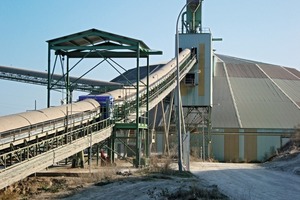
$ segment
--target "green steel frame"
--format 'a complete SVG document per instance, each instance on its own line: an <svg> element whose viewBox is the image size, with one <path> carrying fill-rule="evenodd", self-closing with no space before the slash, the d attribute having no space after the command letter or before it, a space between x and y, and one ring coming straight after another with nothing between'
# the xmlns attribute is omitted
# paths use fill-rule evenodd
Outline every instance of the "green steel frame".
<svg viewBox="0 0 300 200"><path fill-rule="evenodd" d="M91 29L85 31L65 36L47 41L48 43L48 75L47 98L47 106L50 107L50 99L51 91L56 84L52 84L52 76L51 71L54 71L58 57L60 58L60 62L63 70L63 60L66 55L67 62L66 71L62 76L65 80L65 85L67 97L67 103L72 102L72 85L70 85L69 74L71 70L75 68L77 64L86 58L99 58L104 59L93 67L90 71L108 59L115 58L136 58L136 65L137 69L136 78L136 85L134 86L136 90L136 98L135 102L136 108L136 116L135 121L129 124L123 123L116 126L115 129L134 129L136 133L136 152L135 150L136 160L135 166L138 167L141 165L141 144L142 130L146 130L146 157L150 156L149 143L148 119L149 115L149 74L150 70L149 63L149 55L161 55L162 51L151 50L143 41L102 31L95 29ZM147 58L147 81L146 86L147 90L146 107L146 113L143 114L146 116L146 121L141 121L140 108L140 98L139 93L140 83L140 58ZM68 60L72 58L81 58L74 66L70 68ZM55 51L56 56L53 69L51 67L51 51ZM109 146L114 148L114 140L117 139L116 134L114 134ZM114 155L111 151L111 156L114 161ZM110 91L110 85L105 86L109 89Z"/></svg>

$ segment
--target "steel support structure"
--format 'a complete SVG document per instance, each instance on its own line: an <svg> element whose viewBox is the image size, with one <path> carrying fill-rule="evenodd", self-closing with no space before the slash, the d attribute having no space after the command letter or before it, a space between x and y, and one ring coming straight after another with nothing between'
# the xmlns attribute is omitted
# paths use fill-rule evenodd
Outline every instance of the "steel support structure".
<svg viewBox="0 0 300 200"><path fill-rule="evenodd" d="M135 153L134 166L138 168L147 165L149 158L150 154L150 150L149 129L148 131L149 123L149 76L150 72L149 61L149 57L146 57L147 67L147 80L145 85L146 89L146 96L145 100L141 98L140 75L140 51L141 50L137 49L136 62L136 81L135 88L136 92L135 101L135 117L134 121L129 122L125 123L117 123L115 128L115 132L118 130L134 130L135 134L135 137L128 137L135 140ZM119 139L124 139L124 136L119 136L115 134L115 139L121 140ZM144 113L141 112L141 106L145 106L146 108ZM144 156L142 159L142 152ZM128 116L123 117L127 118Z"/></svg>
<svg viewBox="0 0 300 200"><path fill-rule="evenodd" d="M151 50L143 41L130 38L94 29L85 31L47 41L48 43L48 74L47 97L47 106L50 107L50 92L54 87L55 84L52 83L52 76L51 72L54 72L57 58L55 60L53 69L51 69L51 50L55 51L55 55L60 58L63 75L61 77L65 79L66 99L69 104L72 100L72 92L76 85L76 81L71 85L70 78L70 73L84 58L98 58L103 60L82 75L79 79L91 71L100 64L105 61L118 72L122 74L113 64L124 69L111 58L136 58L136 83L128 85L136 90L135 102L134 103L136 117L128 122L123 119L123 121L118 121L115 127L115 131L119 129L131 129L135 130L135 151L136 161L135 166L137 167L141 166L141 160L142 138L145 138L145 154L148 159L151 151L150 150L148 126L149 100L149 55L161 55L162 51ZM140 94L140 58L147 58L147 82L145 85L146 89L146 102L142 105L147 109L143 109L145 113L141 113L142 100L143 100ZM114 160L115 140L119 137L114 133L109 146L111 159ZM79 58L79 61L70 68L70 58ZM64 74L64 63L61 59L66 57L66 71ZM145 137L143 130L147 130ZM140 119L145 118L145 121Z"/></svg>
<svg viewBox="0 0 300 200"><path fill-rule="evenodd" d="M199 135L199 157L205 160L212 158L211 139L212 141L211 134L211 107L209 106L199 107L201 106L195 106L191 107L184 107L184 114L185 122L187 129L191 132L200 134Z"/></svg>

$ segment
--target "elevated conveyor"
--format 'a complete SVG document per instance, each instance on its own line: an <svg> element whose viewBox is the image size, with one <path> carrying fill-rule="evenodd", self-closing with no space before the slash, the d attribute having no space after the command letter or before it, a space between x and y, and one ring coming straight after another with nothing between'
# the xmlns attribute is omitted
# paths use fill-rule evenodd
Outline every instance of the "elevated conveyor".
<svg viewBox="0 0 300 200"><path fill-rule="evenodd" d="M0 171L0 181L0 189L5 187L32 174L41 170L75 154L85 149L110 137L116 122L121 123L125 121L125 118L133 121L136 115L135 102L135 94L125 101L129 105L126 110L118 109L121 113L116 113L116 119L112 120L108 119L100 121L96 121L83 127L76 127L72 130L69 130L65 133L58 135L55 134L51 137L38 142L26 145L18 149L7 151L0 149L1 153L0 158L0 165L5 168ZM176 65L174 64L164 76L159 78L149 86L149 109L151 109L169 94L176 86ZM192 67L196 64L197 60L195 56L189 51L189 55L179 63L180 67L180 80L182 80ZM146 115L146 88L141 88L140 93L140 112ZM9 161L12 165L8 166ZM175 60L171 61L175 63Z"/></svg>
<svg viewBox="0 0 300 200"><path fill-rule="evenodd" d="M46 72L42 72L11 67L4 66L0 66L0 79L25 83L32 84L36 85L47 86L48 82L48 75ZM121 88L122 85L117 83L111 82L101 81L88 79L84 78L74 77L69 77L70 82L73 86L72 90L78 91L89 92L94 91L101 92L118 88ZM52 80L51 84L53 85L53 89L59 90L64 88L65 86L66 77L56 74L52 74Z"/></svg>

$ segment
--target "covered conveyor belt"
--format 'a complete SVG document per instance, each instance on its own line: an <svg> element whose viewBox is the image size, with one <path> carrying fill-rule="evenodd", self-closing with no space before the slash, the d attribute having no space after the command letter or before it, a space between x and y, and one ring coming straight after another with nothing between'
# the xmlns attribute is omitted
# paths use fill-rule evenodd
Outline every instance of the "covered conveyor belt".
<svg viewBox="0 0 300 200"><path fill-rule="evenodd" d="M30 70L28 70L12 67L0 66L0 79L21 82L38 85L47 86L48 82L48 75L46 72L42 72ZM93 91L99 91L97 92L105 91L113 89L120 88L122 85L118 83L102 81L88 79L84 78L74 77L69 77L70 83L74 86L73 90L88 92ZM65 81L66 77L56 74L52 74L52 80L54 89L61 89L65 87Z"/></svg>
<svg viewBox="0 0 300 200"><path fill-rule="evenodd" d="M18 133L14 130L13 136L14 140L9 143L21 141L31 141L29 144L21 146L21 148L7 150L3 147L8 147L4 144L1 144L2 148L0 158L0 165L5 168L0 171L0 179L5 181L0 181L0 189L5 187L15 182L24 178L29 175L39 171L59 161L69 157L96 143L100 142L111 136L112 130L116 122L121 123L123 122L125 118L133 120L136 114L135 105L135 99L136 95L132 94L128 99L124 99L130 106L125 116L123 110L120 110L121 113L117 114L114 120L109 119L101 120L96 119L88 123L82 123L82 126L74 126L63 133L43 136L43 140L30 140L27 138L18 139L17 135ZM163 75L149 85L149 109L153 108L156 105L170 93L176 86L176 69L175 58L165 66ZM180 64L180 80L182 80L189 71L197 62L196 57L192 55L190 50L184 50ZM140 107L142 113L146 113L146 94L146 88L141 88L139 93L141 102ZM38 138L38 135L44 134L43 129L42 131L34 137ZM5 139L1 141L5 143ZM10 162L10 166L6 164Z"/></svg>

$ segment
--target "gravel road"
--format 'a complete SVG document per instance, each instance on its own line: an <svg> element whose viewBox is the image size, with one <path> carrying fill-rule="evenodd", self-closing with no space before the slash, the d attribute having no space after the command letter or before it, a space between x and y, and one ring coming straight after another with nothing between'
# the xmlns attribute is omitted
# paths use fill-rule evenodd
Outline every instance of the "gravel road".
<svg viewBox="0 0 300 200"><path fill-rule="evenodd" d="M268 199L277 200L300 199L300 176L298 175L282 171L271 170L256 164L245 164L223 163L192 162L190 168L191 172L197 176L202 180L206 180L207 184L217 185L220 191L232 199L247 200L259 199L260 200Z"/></svg>
<svg viewBox="0 0 300 200"><path fill-rule="evenodd" d="M164 193L173 193L177 191L181 188L187 188L190 186L197 185L204 188L204 186L201 186L201 182L196 178L178 178L174 177L169 179L163 178L148 178L144 179L134 178L133 179L129 177L127 181L117 182L99 187L100 186L92 186L66 198L62 198L65 200L85 200L96 199L103 200L101 199L116 200L141 200L160 199L164 199L162 195Z"/></svg>

